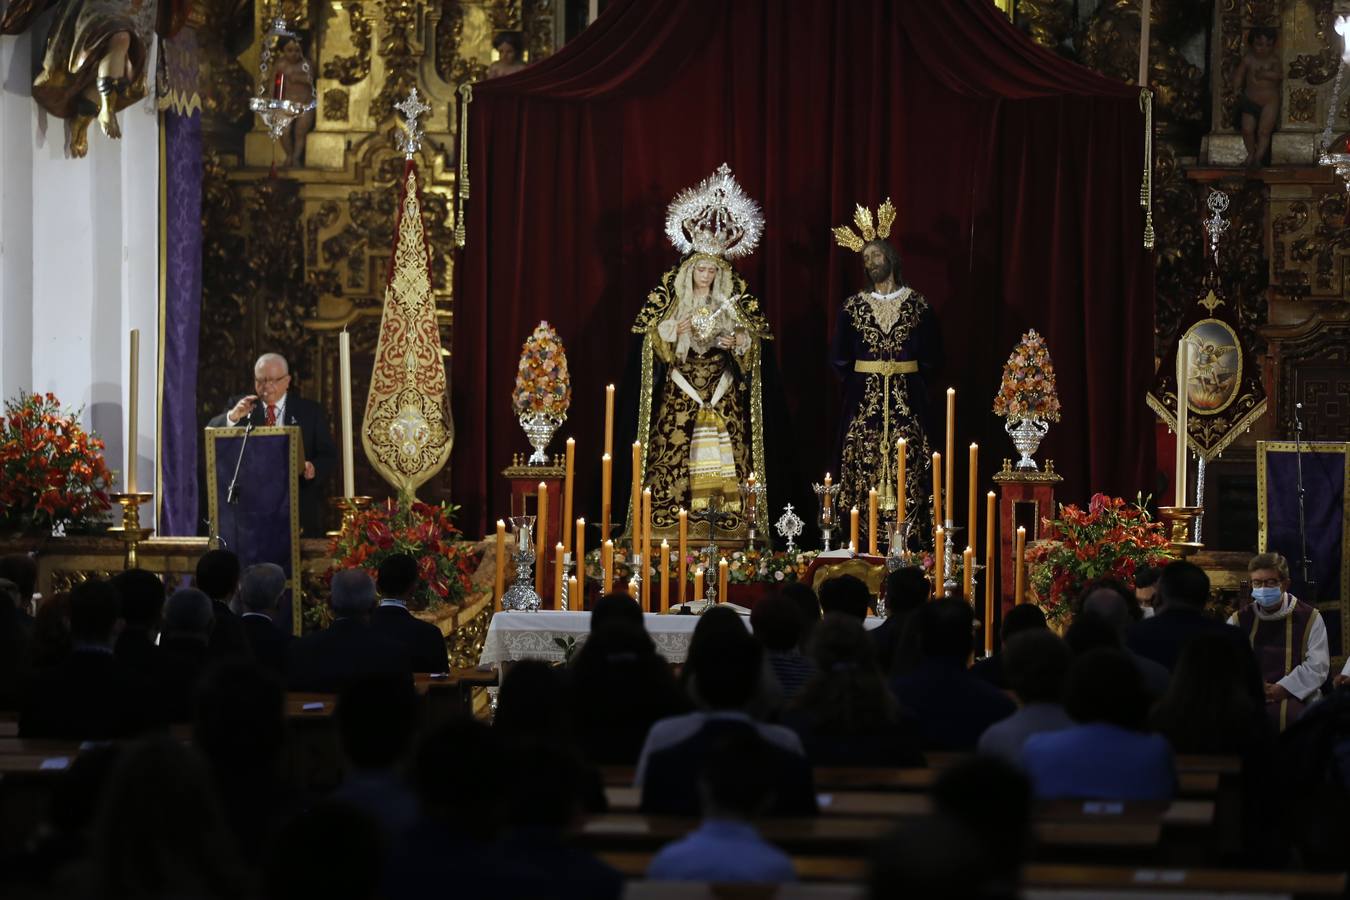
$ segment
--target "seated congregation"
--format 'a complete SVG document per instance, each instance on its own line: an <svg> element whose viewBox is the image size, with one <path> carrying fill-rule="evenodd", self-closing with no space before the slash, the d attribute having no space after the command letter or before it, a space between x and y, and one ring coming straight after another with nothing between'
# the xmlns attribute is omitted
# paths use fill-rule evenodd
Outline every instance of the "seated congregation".
<svg viewBox="0 0 1350 900"><path fill-rule="evenodd" d="M241 567L230 552L204 555L191 586L168 592L158 576L135 569L46 598L30 616L36 570L27 556L0 559L0 724L13 726L0 740L0 893L7 897L615 898L645 882L851 882L861 897L1009 897L1064 876L1046 862L1161 864L1283 872L1344 872L1350 837L1350 672L1331 674L1325 627L1315 609L1290 596L1287 563L1270 553L1252 559L1253 600L1228 621L1208 614L1209 578L1186 561L1141 576L1139 593L1108 581L1088 586L1062 638L1034 605L1015 606L1003 619L1000 651L971 665L976 625L970 605L955 597L932 598L922 571L900 568L886 579L887 620L864 628L875 601L862 581L841 575L813 590L796 582L758 602L748 618L720 605L700 616L684 664L673 667L657 653L636 603L624 593L606 594L593 606L589 636L563 666L528 659L507 667L491 703L434 704L433 696L473 676L449 671L445 639L406 609L419 575L411 558L393 556L374 578L356 569L332 578L332 625L298 639L283 633L285 577L275 565ZM336 747L332 772L315 761Z"/></svg>

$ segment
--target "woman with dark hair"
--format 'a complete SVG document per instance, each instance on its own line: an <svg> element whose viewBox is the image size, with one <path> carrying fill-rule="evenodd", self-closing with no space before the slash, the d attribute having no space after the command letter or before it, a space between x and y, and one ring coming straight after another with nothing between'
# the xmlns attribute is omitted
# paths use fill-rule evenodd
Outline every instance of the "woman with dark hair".
<svg viewBox="0 0 1350 900"><path fill-rule="evenodd" d="M1149 698L1138 668L1129 656L1119 649L1099 648L1078 655L1070 669L1064 700L1065 711L1079 724L1072 728L1030 735L1023 744L1022 761L1039 799L1079 798L1130 801L1167 801L1175 794L1176 778L1172 750L1164 736L1147 732Z"/></svg>
<svg viewBox="0 0 1350 900"><path fill-rule="evenodd" d="M571 663L571 718L576 738L586 758L594 764L634 764L637 759L651 724L659 719L686 711L689 707L678 686L668 663L656 653L650 637L643 629L624 622L613 622L593 631Z"/></svg>
<svg viewBox="0 0 1350 900"><path fill-rule="evenodd" d="M812 765L921 766L925 763L913 722L896 701L876 660L874 645L859 620L840 614L828 614L815 630L808 649L817 669L787 710L783 721L798 733Z"/></svg>
<svg viewBox="0 0 1350 900"><path fill-rule="evenodd" d="M250 895L239 856L206 764L196 751L181 742L162 737L128 749L115 766L102 801L91 845L93 849L91 896L114 898L219 898L227 900Z"/></svg>

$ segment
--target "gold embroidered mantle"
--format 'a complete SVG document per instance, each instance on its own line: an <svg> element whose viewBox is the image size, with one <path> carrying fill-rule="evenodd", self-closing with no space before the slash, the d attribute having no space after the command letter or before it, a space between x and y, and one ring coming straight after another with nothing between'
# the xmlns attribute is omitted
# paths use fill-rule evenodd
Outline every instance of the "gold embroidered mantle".
<svg viewBox="0 0 1350 900"><path fill-rule="evenodd" d="M702 354L691 352L681 361L656 331L677 306L675 280L688 259L667 271L638 314L632 332L642 335L640 400L638 404L636 438L643 446L641 481L653 491L653 533L659 538L676 534L678 508L690 506L687 438L692 432L697 405L675 383L670 373L676 369L705 401L711 398L721 372L731 371L736 383L717 407L727 417L727 428L732 438L738 480L743 481L752 471L768 491L763 417L761 341L773 339L757 298L747 293L747 285L739 273L731 272L735 314L750 339L744 354L718 349ZM717 518L718 537L744 539L748 528L738 502L727 504ZM769 534L768 503L757 504L755 526L761 534ZM706 535L706 527L691 520L691 534ZM624 533L631 534L634 511L630 508ZM656 384L658 363L665 368L661 385Z"/></svg>
<svg viewBox="0 0 1350 900"><path fill-rule="evenodd" d="M454 430L449 408L446 374L430 276L429 258L420 205L418 173L415 163L409 162L405 170L402 201L395 229L393 262L385 295L374 366L361 431L362 444L372 465L400 494L411 495L444 466L452 449Z"/></svg>

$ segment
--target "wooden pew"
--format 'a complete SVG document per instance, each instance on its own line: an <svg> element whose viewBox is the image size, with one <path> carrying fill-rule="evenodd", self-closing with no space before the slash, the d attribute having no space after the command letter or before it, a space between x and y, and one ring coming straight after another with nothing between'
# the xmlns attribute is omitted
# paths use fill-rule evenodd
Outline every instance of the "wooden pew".
<svg viewBox="0 0 1350 900"><path fill-rule="evenodd" d="M1335 897L1343 895L1347 885L1347 874L1187 868L1172 869L1120 866L1046 864L1031 864L1023 868L1022 885L1037 896L1073 892L1073 896L1090 897L1122 892L1145 896L1152 893L1170 895L1181 894L1302 897ZM792 862L798 878L804 882L860 882L866 876L866 861L856 857L794 856ZM630 878L639 879L645 875L654 853L617 851L598 853L600 859ZM703 886L690 884L691 893L680 895L647 893L661 883L636 881L625 895L631 897L712 896L698 892ZM753 896L788 896L772 893ZM818 896L853 896L849 894L838 895L822 894Z"/></svg>
<svg viewBox="0 0 1350 900"><path fill-rule="evenodd" d="M816 787L822 791L859 790L892 791L929 791L941 775L941 769L917 767L900 768L890 767L816 767L813 773ZM1209 797L1215 795L1220 785L1220 773L1213 771L1184 771L1179 773L1179 792L1181 796ZM600 767L603 781L608 786L632 786L635 775L635 767L610 765Z"/></svg>

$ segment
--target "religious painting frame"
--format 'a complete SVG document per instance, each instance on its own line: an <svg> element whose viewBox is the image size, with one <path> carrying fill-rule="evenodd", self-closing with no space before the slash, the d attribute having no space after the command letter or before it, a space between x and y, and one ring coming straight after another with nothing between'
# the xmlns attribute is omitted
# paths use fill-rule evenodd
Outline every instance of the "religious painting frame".
<svg viewBox="0 0 1350 900"><path fill-rule="evenodd" d="M300 533L299 480L302 467L302 440L299 427L293 426L260 426L251 428L239 427L209 427L205 429L205 445L208 509L213 542L218 538L221 519L220 493L222 486L217 464L223 459L219 450L220 442L240 439L268 441L281 438L286 440L285 457L288 515L285 531L289 533L289 551L275 556L289 563L286 585L290 595L290 631L296 636L302 635L304 606L303 602ZM249 559L240 553L241 567L264 561L274 562L278 559ZM226 547L236 552L236 547Z"/></svg>
<svg viewBox="0 0 1350 900"><path fill-rule="evenodd" d="M1327 473L1339 469L1342 480L1339 510L1342 533L1334 548L1339 554L1339 572L1335 599L1325 599L1313 603L1327 620L1328 630L1332 652L1332 673L1338 673L1350 653L1350 443L1324 442L1303 442L1297 446L1293 441L1258 441L1257 446L1257 496L1259 531L1258 550L1265 553L1270 549L1281 550L1290 562L1291 574L1297 565L1299 552L1290 553L1285 545L1288 539L1281 540L1275 535L1284 519L1271 510L1272 488L1270 465L1275 457L1293 457L1299 448L1303 455L1305 498L1313 494L1308 479L1317 477L1316 461L1321 458L1320 468ZM1310 552L1309 556L1316 564L1316 556ZM1314 523L1309 523L1308 530L1312 532ZM1339 463L1334 460L1335 456L1341 456ZM1334 640L1339 636L1339 648Z"/></svg>

